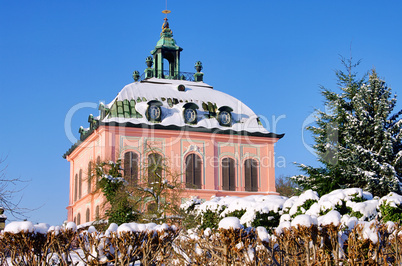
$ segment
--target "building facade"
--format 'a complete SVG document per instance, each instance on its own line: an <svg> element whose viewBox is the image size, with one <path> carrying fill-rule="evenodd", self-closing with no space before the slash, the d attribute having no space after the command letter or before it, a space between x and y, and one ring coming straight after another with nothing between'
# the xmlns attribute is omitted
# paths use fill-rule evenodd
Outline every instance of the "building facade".
<svg viewBox="0 0 402 266"><path fill-rule="evenodd" d="M201 62L195 64L196 73L180 72L180 54L182 50L176 43L166 17L160 38L150 56L145 59L147 67L142 75L137 70L133 74L134 82L125 86L110 104L99 104L100 115L98 117L88 116L89 128L80 128L81 139L68 150L64 156L70 163L70 187L68 213L68 220L80 224L94 220L101 215L104 199L96 187L97 180L92 175L93 162L121 160L125 178L138 179L138 172L144 162L157 158L167 158L171 168L182 174L181 179L186 188L183 193L183 199L196 196L202 199L208 199L212 196L245 196L253 194L275 194L275 176L274 145L283 135L268 132L260 122L258 117L252 110L239 100L204 83Z"/></svg>

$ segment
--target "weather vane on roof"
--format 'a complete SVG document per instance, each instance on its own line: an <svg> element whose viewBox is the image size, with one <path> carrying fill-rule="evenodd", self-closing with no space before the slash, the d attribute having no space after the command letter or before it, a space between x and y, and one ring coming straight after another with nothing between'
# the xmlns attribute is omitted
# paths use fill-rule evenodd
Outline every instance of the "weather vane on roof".
<svg viewBox="0 0 402 266"><path fill-rule="evenodd" d="M165 10L162 11L162 13L166 14L166 20L167 18L167 14L171 13L171 11L167 9L167 0L166 1Z"/></svg>

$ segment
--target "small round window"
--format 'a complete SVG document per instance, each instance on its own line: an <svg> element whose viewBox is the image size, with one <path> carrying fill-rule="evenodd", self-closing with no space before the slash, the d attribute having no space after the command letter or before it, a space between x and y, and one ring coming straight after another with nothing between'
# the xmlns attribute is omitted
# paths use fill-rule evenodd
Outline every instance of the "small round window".
<svg viewBox="0 0 402 266"><path fill-rule="evenodd" d="M158 101L155 100L148 102L148 106L149 105L146 112L147 119L152 122L159 122L161 121L162 111L160 105L161 107L162 103Z"/></svg>
<svg viewBox="0 0 402 266"><path fill-rule="evenodd" d="M185 123L191 124L195 124L197 121L197 114L196 110L189 108L187 109L185 109L184 114Z"/></svg>
<svg viewBox="0 0 402 266"><path fill-rule="evenodd" d="M187 103L182 107L184 108L183 115L184 120L186 124L196 124L197 122L197 111L198 107L196 104L192 103Z"/></svg>
<svg viewBox="0 0 402 266"><path fill-rule="evenodd" d="M232 121L232 118L230 112L226 111L221 111L220 113L219 111L218 119L219 123L223 126L230 126Z"/></svg>
<svg viewBox="0 0 402 266"><path fill-rule="evenodd" d="M148 113L150 120L156 121L160 120L161 112L161 108L158 106L156 106L152 105L154 106L149 106L148 111Z"/></svg>

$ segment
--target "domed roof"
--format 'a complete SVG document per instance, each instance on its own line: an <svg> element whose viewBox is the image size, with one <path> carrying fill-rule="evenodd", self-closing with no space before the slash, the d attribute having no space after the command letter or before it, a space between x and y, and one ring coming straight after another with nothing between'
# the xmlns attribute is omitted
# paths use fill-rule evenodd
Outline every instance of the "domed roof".
<svg viewBox="0 0 402 266"><path fill-rule="evenodd" d="M142 77L138 71L133 72L134 83L126 85L112 102L106 105L100 103L101 116L95 118L91 114L88 119L90 128L79 127L80 139L63 156L64 158L73 152L76 147L97 129L101 125L111 125L157 129L181 130L227 134L248 135L275 138L282 138L284 134L269 133L260 122L258 116L247 106L237 99L225 93L213 89L213 87L203 82L202 63L198 60L195 65L196 73L180 72L180 53L183 49L177 45L166 16L163 25L159 40L155 48L146 59L146 68ZM193 109L185 114L186 109ZM151 115L151 108L155 113ZM153 117L157 114L157 120Z"/></svg>
<svg viewBox="0 0 402 266"><path fill-rule="evenodd" d="M102 123L122 123L134 125L147 125L151 126L158 125L158 128L168 127L193 129L196 131L203 129L216 130L214 129L227 130L239 132L258 133L280 138L282 136L270 133L259 123L258 116L247 106L239 100L225 93L213 89L213 87L203 82L196 82L181 80L176 80L152 78L137 82L126 85L112 102L105 106L109 110L105 117L99 121ZM156 123L147 119L146 113L151 100L153 102L158 101L161 109L161 121ZM195 104L197 111L197 122L193 124L186 123L184 116L184 109L189 107L188 103ZM229 126L222 125L218 120L218 113L223 110L229 110L231 114L232 122Z"/></svg>

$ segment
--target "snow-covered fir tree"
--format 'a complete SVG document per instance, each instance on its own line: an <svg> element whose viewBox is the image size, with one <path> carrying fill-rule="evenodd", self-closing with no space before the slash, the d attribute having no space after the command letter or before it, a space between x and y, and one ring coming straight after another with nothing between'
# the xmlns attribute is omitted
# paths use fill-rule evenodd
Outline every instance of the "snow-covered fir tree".
<svg viewBox="0 0 402 266"><path fill-rule="evenodd" d="M387 87L384 81L379 78L375 70L370 71L369 78L356 79L356 74L351 71L353 67L350 60L347 65L348 72L337 71L338 83L341 89L341 93L336 93L324 88L322 92L327 108L326 112L317 111L316 125L306 128L312 132L315 140L314 149L322 166L316 167L299 164L300 168L305 174L292 177L301 187L317 190L321 195L338 188L359 187L369 191L377 196L382 196L392 191L401 193L402 169L402 123L400 117L402 110L393 114L396 103L396 96L392 96L391 88Z"/></svg>

